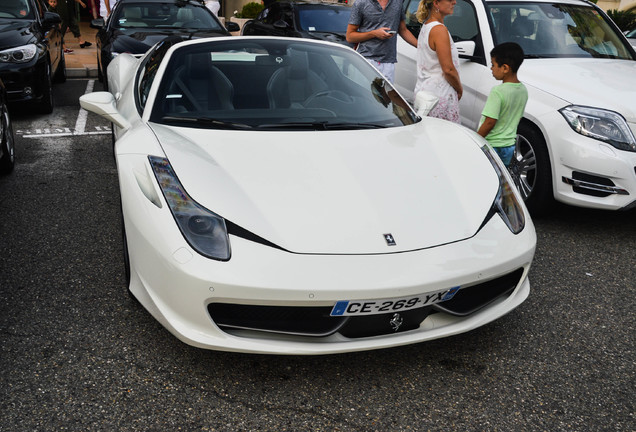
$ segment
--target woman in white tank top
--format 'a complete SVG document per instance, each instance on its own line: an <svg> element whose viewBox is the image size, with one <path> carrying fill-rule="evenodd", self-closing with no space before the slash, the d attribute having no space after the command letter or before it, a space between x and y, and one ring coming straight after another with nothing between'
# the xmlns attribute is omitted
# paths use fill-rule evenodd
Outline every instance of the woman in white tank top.
<svg viewBox="0 0 636 432"><path fill-rule="evenodd" d="M429 116L440 118L460 123L459 110L459 102L463 91L458 71L459 63L459 58L457 50L451 36L443 23L444 17L452 14L457 0L421 0L417 13L418 20L423 23L418 39L417 59L417 80L414 94L421 90L425 90L436 95L439 99L437 106L429 112Z"/></svg>

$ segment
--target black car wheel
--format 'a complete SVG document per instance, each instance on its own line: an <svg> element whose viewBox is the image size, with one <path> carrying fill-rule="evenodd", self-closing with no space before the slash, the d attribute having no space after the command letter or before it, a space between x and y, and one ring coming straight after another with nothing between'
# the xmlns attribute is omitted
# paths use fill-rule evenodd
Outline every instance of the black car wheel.
<svg viewBox="0 0 636 432"><path fill-rule="evenodd" d="M519 126L515 150L509 169L514 182L521 194L529 210L534 217L547 213L554 199L552 189L552 179L549 154L542 134L534 127L526 122L522 122Z"/></svg>
<svg viewBox="0 0 636 432"><path fill-rule="evenodd" d="M61 48L60 51L60 60L58 64L58 67L55 73L54 81L57 83L62 83L66 82L67 78L65 59L63 48Z"/></svg>
<svg viewBox="0 0 636 432"><path fill-rule="evenodd" d="M4 104L2 107L2 112L0 121L2 121L2 130L4 131L4 135L2 143L2 155L0 158L0 174L7 174L13 171L15 162L14 133L7 108Z"/></svg>
<svg viewBox="0 0 636 432"><path fill-rule="evenodd" d="M97 69L98 81L100 82L104 82L104 77L103 77L101 65L99 61L99 56L97 59Z"/></svg>
<svg viewBox="0 0 636 432"><path fill-rule="evenodd" d="M45 71L43 79L42 95L41 99L39 103L39 109L40 113L47 114L52 113L54 105L52 86L51 67L48 61L45 65Z"/></svg>

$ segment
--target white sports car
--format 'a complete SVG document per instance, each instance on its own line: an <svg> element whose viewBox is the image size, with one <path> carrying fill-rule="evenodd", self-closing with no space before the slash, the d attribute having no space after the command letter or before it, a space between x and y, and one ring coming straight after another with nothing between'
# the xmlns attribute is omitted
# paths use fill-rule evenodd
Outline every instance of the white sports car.
<svg viewBox="0 0 636 432"><path fill-rule="evenodd" d="M130 291L157 320L183 342L199 347L238 352L290 354L325 354L399 346L461 333L493 321L520 305L529 295L528 273L537 241L533 224L504 167L481 138L466 128L436 119L420 118L376 70L352 49L331 43L290 38L231 37L186 41L164 40L140 59L122 53L108 69L110 93L98 92L81 96L81 106L114 122L116 160L120 184Z"/></svg>

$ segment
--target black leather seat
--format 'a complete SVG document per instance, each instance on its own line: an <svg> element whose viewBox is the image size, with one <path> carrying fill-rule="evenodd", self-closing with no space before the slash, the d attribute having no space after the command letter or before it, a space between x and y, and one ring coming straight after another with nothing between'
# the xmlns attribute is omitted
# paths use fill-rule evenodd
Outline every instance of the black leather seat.
<svg viewBox="0 0 636 432"><path fill-rule="evenodd" d="M302 103L311 95L317 92L327 90L328 87L325 81L317 74L309 69L309 65L308 56L306 52L293 49L289 49L286 61L286 65L276 70L271 76L267 85L267 93L270 108L293 108L302 107Z"/></svg>
<svg viewBox="0 0 636 432"><path fill-rule="evenodd" d="M224 109L233 109L234 88L232 83L223 72L213 65L209 53L191 54L187 57L184 65L180 67L175 76L174 91L184 94L179 103L185 107L185 111L202 111Z"/></svg>

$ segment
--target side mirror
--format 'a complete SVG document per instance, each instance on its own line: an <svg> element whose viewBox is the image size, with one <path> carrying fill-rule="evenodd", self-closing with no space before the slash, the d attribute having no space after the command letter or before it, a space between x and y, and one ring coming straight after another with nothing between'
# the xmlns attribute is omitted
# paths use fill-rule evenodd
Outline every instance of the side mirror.
<svg viewBox="0 0 636 432"><path fill-rule="evenodd" d="M474 41L460 41L455 43L460 58L469 59L473 59L476 45Z"/></svg>
<svg viewBox="0 0 636 432"><path fill-rule="evenodd" d="M62 21L60 15L56 13L48 11L46 11L43 16L42 24L44 28L48 30L57 24L60 24Z"/></svg>
<svg viewBox="0 0 636 432"><path fill-rule="evenodd" d="M93 92L81 96L79 100L80 106L86 110L94 113L110 121L120 128L126 130L132 125L117 111L114 96L108 92Z"/></svg>
<svg viewBox="0 0 636 432"><path fill-rule="evenodd" d="M239 24L235 22L231 21L226 21L225 26L228 32L237 32L241 30Z"/></svg>
<svg viewBox="0 0 636 432"><path fill-rule="evenodd" d="M97 29L101 29L105 26L105 22L103 18L99 18L91 20L90 24L88 25L92 28Z"/></svg>
<svg viewBox="0 0 636 432"><path fill-rule="evenodd" d="M283 20L279 20L273 23L273 27L279 30L285 30L290 26Z"/></svg>

